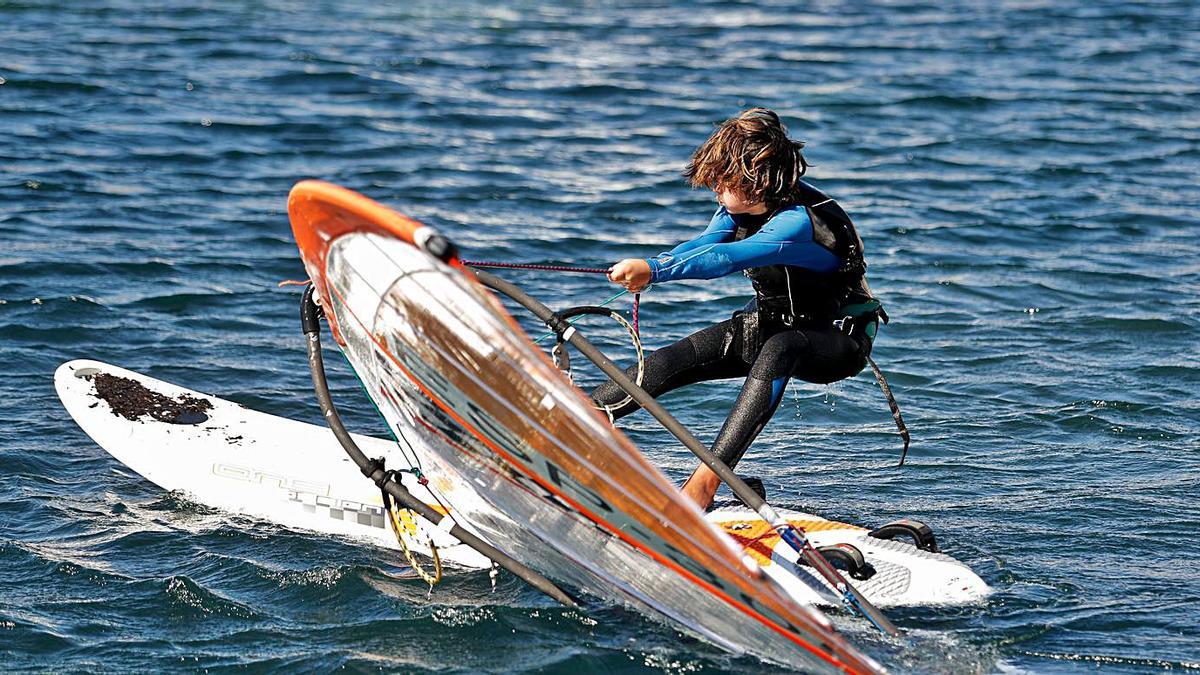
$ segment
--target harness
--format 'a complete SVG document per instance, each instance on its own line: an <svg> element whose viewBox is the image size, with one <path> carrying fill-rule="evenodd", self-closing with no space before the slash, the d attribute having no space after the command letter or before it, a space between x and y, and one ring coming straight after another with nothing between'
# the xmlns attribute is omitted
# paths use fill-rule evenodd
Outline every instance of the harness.
<svg viewBox="0 0 1200 675"><path fill-rule="evenodd" d="M814 243L830 251L842 264L833 272L819 272L792 265L770 265L748 269L743 272L752 282L755 292L755 307L761 329L811 327L832 324L844 332L857 338L874 339L876 321L882 319L887 324L888 318L881 305L871 294L865 278L866 265L861 241L850 219L837 202L812 186L800 183L797 205L804 208L811 223ZM775 213L733 216L736 227L733 240L738 241L756 233Z"/></svg>
<svg viewBox="0 0 1200 675"><path fill-rule="evenodd" d="M807 183L800 182L797 204L805 209L812 226L813 241L833 253L841 263L835 271L823 273L791 265L772 265L748 269L743 272L752 282L756 295L754 304L734 314L740 333L742 357L747 363L752 363L767 336L783 330L831 325L857 341L865 363L869 364L886 398L904 445L900 465L904 462L910 443L910 436L899 409L883 374L870 355L879 321L888 324L889 318L881 303L873 297L866 280L866 266L862 242L850 218L834 199ZM755 216L733 216L736 227L733 240L738 241L754 234L776 214L771 212Z"/></svg>

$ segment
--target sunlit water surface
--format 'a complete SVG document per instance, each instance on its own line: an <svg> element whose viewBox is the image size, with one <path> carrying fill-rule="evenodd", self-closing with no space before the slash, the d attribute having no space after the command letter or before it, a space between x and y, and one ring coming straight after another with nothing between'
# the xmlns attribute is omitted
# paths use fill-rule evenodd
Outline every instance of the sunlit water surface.
<svg viewBox="0 0 1200 675"><path fill-rule="evenodd" d="M689 154L718 121L752 104L773 107L809 146L813 182L842 201L866 238L871 281L894 319L875 346L915 436L907 467L895 468L899 445L883 399L869 374L829 387L797 384L740 469L762 476L775 503L870 525L909 515L932 524L947 551L972 565L996 590L985 606L892 612L911 637L901 650L841 613L835 618L856 643L897 672L1130 671L1200 667L1197 489L1200 485L1199 323L1200 6L1192 2L822 2L803 8L776 3L518 3L507 8L457 2L381 9L370 3L217 2L164 10L121 0L48 5L0 1L0 401L0 662L5 670L478 670L722 672L762 669L615 606L568 612L507 577L492 592L486 573L454 575L430 596L420 580L395 578L399 555L215 512L124 471L65 416L50 384L53 369L67 358L95 357L277 414L317 422L292 290L276 282L304 276L285 216L285 195L295 180L313 176L341 182L445 230L471 257L597 265L660 251L702 229L714 204L678 177ZM744 278L662 285L646 295L640 322L649 347L661 346L740 307L749 292ZM704 439L714 436L738 388L726 381L671 394L665 402ZM509 276L558 307L603 301L613 290L594 278L519 272ZM643 415L625 425L673 479L683 479L695 461ZM379 433L380 424L342 361L333 359L333 383L352 428Z"/></svg>

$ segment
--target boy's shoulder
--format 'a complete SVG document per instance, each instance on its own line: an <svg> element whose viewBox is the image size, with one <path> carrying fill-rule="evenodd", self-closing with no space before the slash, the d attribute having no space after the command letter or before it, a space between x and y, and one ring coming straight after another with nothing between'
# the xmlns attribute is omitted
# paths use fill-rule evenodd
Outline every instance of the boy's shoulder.
<svg viewBox="0 0 1200 675"><path fill-rule="evenodd" d="M811 221L807 209L802 205L796 204L784 208L779 211L772 217L768 223L773 229L788 229L811 228Z"/></svg>

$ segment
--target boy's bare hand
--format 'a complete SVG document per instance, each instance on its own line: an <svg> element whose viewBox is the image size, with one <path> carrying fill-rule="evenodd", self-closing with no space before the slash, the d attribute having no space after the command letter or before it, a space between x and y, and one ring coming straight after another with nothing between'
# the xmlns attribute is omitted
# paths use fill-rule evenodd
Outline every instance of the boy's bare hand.
<svg viewBox="0 0 1200 675"><path fill-rule="evenodd" d="M607 276L609 280L624 287L631 292L639 292L647 286L651 279L651 272L649 264L643 259L632 258L619 261L610 268Z"/></svg>

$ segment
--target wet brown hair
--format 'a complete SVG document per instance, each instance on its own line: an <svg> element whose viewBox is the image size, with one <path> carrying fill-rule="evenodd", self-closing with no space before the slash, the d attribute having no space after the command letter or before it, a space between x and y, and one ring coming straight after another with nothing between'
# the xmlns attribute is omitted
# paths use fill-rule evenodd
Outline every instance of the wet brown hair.
<svg viewBox="0 0 1200 675"><path fill-rule="evenodd" d="M776 112L757 106L723 122L694 153L683 174L693 187L704 187L714 190L727 189L750 202L763 202L772 207L777 207L790 201L809 165L801 153L805 143L788 138L786 129Z"/></svg>

